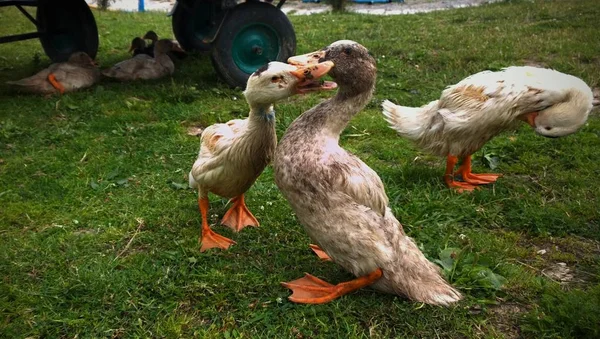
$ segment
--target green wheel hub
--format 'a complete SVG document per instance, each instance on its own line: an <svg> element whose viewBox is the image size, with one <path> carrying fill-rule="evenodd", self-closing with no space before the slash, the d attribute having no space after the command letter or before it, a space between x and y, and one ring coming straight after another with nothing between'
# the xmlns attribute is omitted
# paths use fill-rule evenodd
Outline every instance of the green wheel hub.
<svg viewBox="0 0 600 339"><path fill-rule="evenodd" d="M280 50L278 33L271 27L261 23L247 25L242 28L234 38L232 52L231 50L233 60L239 69L248 74L252 73L262 66L271 61L276 60Z"/></svg>

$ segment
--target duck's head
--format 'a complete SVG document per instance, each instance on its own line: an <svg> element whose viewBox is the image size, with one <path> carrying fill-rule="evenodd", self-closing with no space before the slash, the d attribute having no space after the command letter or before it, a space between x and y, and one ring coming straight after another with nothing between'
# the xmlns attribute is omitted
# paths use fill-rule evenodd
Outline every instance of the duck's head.
<svg viewBox="0 0 600 339"><path fill-rule="evenodd" d="M257 70L249 77L244 95L249 104L270 104L289 97L295 94L302 94L315 91L333 89L338 86L333 82L323 81L319 80L333 68L333 62L328 61L304 66L295 66L280 62L271 62Z"/></svg>
<svg viewBox="0 0 600 339"><path fill-rule="evenodd" d="M95 61L86 53L81 51L80 51L72 53L69 57L68 62L68 63L75 64L79 66L86 67L96 67L97 65Z"/></svg>
<svg viewBox="0 0 600 339"><path fill-rule="evenodd" d="M356 92L364 92L369 91L375 86L376 72L376 62L367 49L359 43L349 40L339 40L320 50L302 55L291 57L287 61L294 65L308 65L328 61L332 61L335 66L329 73L332 78L337 82L341 89L347 89Z"/></svg>
<svg viewBox="0 0 600 339"><path fill-rule="evenodd" d="M162 39L157 41L155 46L154 49L155 55L158 54L163 54L167 53L171 51L178 51L183 52L183 51L179 45L174 43L169 39Z"/></svg>
<svg viewBox="0 0 600 339"><path fill-rule="evenodd" d="M529 124L534 129L537 134L547 137L554 138L565 136L576 132L580 127L584 125L592 108L593 96L591 91L588 87L587 90L583 91L579 89L571 89L565 93L561 93L564 97L560 102L537 112L533 112L522 115L519 119L523 120Z"/></svg>
<svg viewBox="0 0 600 339"><path fill-rule="evenodd" d="M132 41L128 52L131 52L135 50L141 50L145 48L146 47L146 43L144 39L139 37L135 37Z"/></svg>
<svg viewBox="0 0 600 339"><path fill-rule="evenodd" d="M146 33L143 37L143 39L147 39L153 41L151 42L156 42L158 39L158 34L151 30L147 32Z"/></svg>

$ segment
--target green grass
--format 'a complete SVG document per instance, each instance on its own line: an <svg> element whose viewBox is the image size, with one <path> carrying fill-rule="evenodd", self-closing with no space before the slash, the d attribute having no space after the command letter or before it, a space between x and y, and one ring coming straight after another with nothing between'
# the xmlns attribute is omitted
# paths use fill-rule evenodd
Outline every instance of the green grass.
<svg viewBox="0 0 600 339"><path fill-rule="evenodd" d="M263 226L236 234L216 225L216 231L238 242L230 250L198 253L199 218L194 191L180 188L198 151L198 139L185 134L187 127L222 122L248 114L241 90L230 89L218 81L207 56L194 56L178 63L174 77L155 82L123 83L104 82L88 90L49 98L13 94L3 82L29 75L50 63L36 40L0 45L0 336L10 338L41 337L336 337L553 337L597 337L600 318L597 307L600 270L600 120L596 113L576 135L554 140L538 137L526 126L493 139L475 157L475 171L490 171L484 157L498 158L498 171L506 175L496 184L470 194L455 194L441 183L444 160L422 153L389 129L380 114L379 104L384 98L408 105L420 105L437 98L443 88L475 72L534 61L580 77L593 87L600 86L599 8L595 0L565 1L511 1L473 8L408 16L384 17L351 14L292 16L300 54L320 48L337 39L353 39L366 45L378 59L378 86L372 103L351 122L340 143L363 159L382 176L394 213L430 259L439 261L451 281L467 296L453 309L425 306L365 289L325 305L313 306L292 304L285 299L290 293L278 284L309 272L335 283L352 277L334 264L319 262L308 249L309 240L275 185L269 167L249 192L246 201ZM130 38L152 28L164 37L171 35L170 20L162 14L94 12L100 32L99 61L104 68L125 58ZM280 137L294 118L332 93L295 97L277 105L277 130ZM0 36L33 30L28 21L12 8L0 8ZM547 272L559 261L567 264L574 279L561 284ZM211 197L211 223L216 223L226 210L226 200Z"/></svg>

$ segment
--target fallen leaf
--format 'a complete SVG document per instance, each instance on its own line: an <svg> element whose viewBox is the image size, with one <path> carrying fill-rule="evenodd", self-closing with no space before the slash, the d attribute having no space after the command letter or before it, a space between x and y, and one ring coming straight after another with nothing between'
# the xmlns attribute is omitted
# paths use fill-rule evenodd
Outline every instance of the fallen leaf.
<svg viewBox="0 0 600 339"><path fill-rule="evenodd" d="M188 189L188 184L183 184L175 182L170 182L169 184L173 189L182 190Z"/></svg>
<svg viewBox="0 0 600 339"><path fill-rule="evenodd" d="M119 175L119 171L118 169L114 169L116 170L112 170L108 175L107 173L106 179L111 180L118 176Z"/></svg>
<svg viewBox="0 0 600 339"><path fill-rule="evenodd" d="M484 154L484 159L488 166L491 170L495 170L498 166L499 162L499 158L497 156L489 155L491 154L486 154L485 156Z"/></svg>

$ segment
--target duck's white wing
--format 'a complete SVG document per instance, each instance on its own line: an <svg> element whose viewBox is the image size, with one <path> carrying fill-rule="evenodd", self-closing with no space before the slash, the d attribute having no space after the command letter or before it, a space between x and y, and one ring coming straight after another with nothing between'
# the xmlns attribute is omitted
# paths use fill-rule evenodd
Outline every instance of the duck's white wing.
<svg viewBox="0 0 600 339"><path fill-rule="evenodd" d="M214 156L217 156L228 149L237 136L244 131L247 125L247 120L235 119L237 120L231 120L224 124L215 124L210 126L204 130L201 136L201 155L204 150L208 156L209 153Z"/></svg>
<svg viewBox="0 0 600 339"><path fill-rule="evenodd" d="M522 114L541 110L565 100L565 95L560 90L544 85L549 82L546 75L528 67L512 67L499 72L486 71L475 74L444 90L439 101L437 120L447 129L472 131L479 126L492 126L498 123L514 121L516 117Z"/></svg>
<svg viewBox="0 0 600 339"><path fill-rule="evenodd" d="M565 100L566 93L563 88L569 87L569 82L576 82L576 78L562 74L553 70L525 66L521 67L516 66L507 68L497 72L485 71L469 76L455 85L448 87L442 94L440 101L440 108L446 108L453 111L459 111L464 110L474 112L481 109L490 112L497 110L507 110L516 108L523 111L530 111L541 110Z"/></svg>
<svg viewBox="0 0 600 339"><path fill-rule="evenodd" d="M200 151L197 159L192 168L191 175L196 181L203 180L209 180L212 175L218 174L218 170L226 160L229 149L239 135L243 134L247 126L247 120L236 119L223 124L218 124L212 125L206 128L201 135L201 142Z"/></svg>

